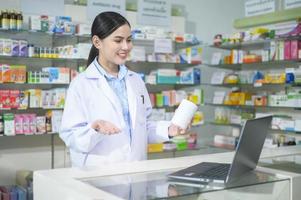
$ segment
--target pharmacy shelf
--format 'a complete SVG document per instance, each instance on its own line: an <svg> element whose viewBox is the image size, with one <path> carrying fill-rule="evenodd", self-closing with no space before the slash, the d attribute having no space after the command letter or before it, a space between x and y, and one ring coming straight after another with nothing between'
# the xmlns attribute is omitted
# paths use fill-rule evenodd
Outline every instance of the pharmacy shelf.
<svg viewBox="0 0 301 200"><path fill-rule="evenodd" d="M300 110L301 108L301 107L293 107L277 106L262 106L246 105L231 105L219 104L209 103L205 103L205 105L216 106L228 107L241 108L247 108L262 109L268 109L273 108L278 109L276 108L283 109L289 109Z"/></svg>
<svg viewBox="0 0 301 200"><path fill-rule="evenodd" d="M17 88L19 90L36 89L45 89L62 88L67 88L69 84L70 83L1 83L1 89L15 89Z"/></svg>
<svg viewBox="0 0 301 200"><path fill-rule="evenodd" d="M261 83L250 84L244 83L246 84L240 83L238 84L210 84L208 85L219 87L245 87L260 88L277 87L300 87L301 85L300 83L265 83L261 84Z"/></svg>
<svg viewBox="0 0 301 200"><path fill-rule="evenodd" d="M9 56L5 56L1 55L0 58L0 60L3 60L16 61L16 59L19 59L23 61L30 62L35 62L39 61L39 62L43 61L54 62L52 61L62 62L66 62L81 63L85 63L88 61L85 59L67 58L49 58L31 57L27 57Z"/></svg>
<svg viewBox="0 0 301 200"><path fill-rule="evenodd" d="M69 37L84 38L91 38L91 36L89 35L79 35L75 34L61 33L45 32L41 31L25 30L26 29L20 30L8 30L0 28L0 32L2 33L15 34L32 34L38 36L49 36L54 37L52 36L59 37L66 37L71 38Z"/></svg>
<svg viewBox="0 0 301 200"><path fill-rule="evenodd" d="M66 38L70 39L71 38L75 38L81 40L90 40L91 38L92 37L88 34L83 35L73 34L61 33L45 32L41 31L23 30L10 30L0 29L0 33L13 34L26 34L24 35L30 34L38 37L49 36L47 37L62 38ZM200 41L190 42L179 42L173 41L174 46L176 49L180 49L189 47L201 45L202 44ZM132 40L134 44L145 46L154 46L154 39L134 39Z"/></svg>
<svg viewBox="0 0 301 200"><path fill-rule="evenodd" d="M194 42L179 42L173 41L174 48L177 50L177 49L181 49L190 47L197 46L202 44L203 43L198 41ZM154 45L154 41L156 40L152 39L134 39L132 40L134 45L145 46L149 46L153 47Z"/></svg>
<svg viewBox="0 0 301 200"><path fill-rule="evenodd" d="M223 149L226 150L231 151L235 150L235 147L233 147L229 145L230 146L226 145L219 145L212 143L210 143L209 146L213 148Z"/></svg>
<svg viewBox="0 0 301 200"><path fill-rule="evenodd" d="M205 122L216 126L228 126L241 127L242 125L241 124L227 123L212 122Z"/></svg>
<svg viewBox="0 0 301 200"><path fill-rule="evenodd" d="M301 138L301 131L288 130L274 129L270 129L270 131L279 133L280 132L284 134L291 135L292 136L296 136L300 138Z"/></svg>
<svg viewBox="0 0 301 200"><path fill-rule="evenodd" d="M6 135L0 134L0 138L3 137L41 137L45 136L59 134L56 132L48 132L46 133L42 133L26 134L22 134L10 135Z"/></svg>
<svg viewBox="0 0 301 200"><path fill-rule="evenodd" d="M251 50L252 49L262 49L269 46L272 41L276 41L291 40L300 40L301 38L301 36L297 36L299 35L295 36L279 37L277 37L273 39L260 39L251 41L247 41L238 43L226 43L219 46L217 46L211 45L210 47L222 49L228 50L235 49Z"/></svg>
<svg viewBox="0 0 301 200"><path fill-rule="evenodd" d="M239 70L243 68L244 67L248 67L248 70L250 67L254 67L263 66L266 68L275 68L280 67L278 68L283 68L283 65L294 65L289 67L293 67L298 68L299 66L295 64L299 64L301 61L301 59L293 59L291 60L279 60L271 61L257 62L249 63L231 64L205 64L206 66L220 68L224 69Z"/></svg>
<svg viewBox="0 0 301 200"><path fill-rule="evenodd" d="M175 90L184 89L189 87L193 87L200 86L200 84L146 84L146 86L148 90L148 92L152 93L157 92L168 90Z"/></svg>
<svg viewBox="0 0 301 200"><path fill-rule="evenodd" d="M168 153L172 152L173 153L179 152L183 152L187 151L185 152L194 151L198 151L202 149L205 149L206 147L197 146L193 148L191 148L180 150L175 149L171 150L165 150L158 152L148 152L148 154L152 154L163 153Z"/></svg>
<svg viewBox="0 0 301 200"><path fill-rule="evenodd" d="M44 107L46 108L34 108L20 109L16 109L12 108L8 109L0 109L0 113L3 112L3 113L6 112L18 112L16 111L23 112L28 112L41 111L56 110L63 110L63 108L52 108L48 107L50 108Z"/></svg>
<svg viewBox="0 0 301 200"><path fill-rule="evenodd" d="M159 62L153 61L155 62L145 61L127 61L126 64L127 65L130 67L132 66L134 67L138 67L142 65L144 66L142 67L153 68L170 68L183 69L188 68L202 64L200 63L181 63L163 62Z"/></svg>
<svg viewBox="0 0 301 200"><path fill-rule="evenodd" d="M66 62L84 64L82 63L86 64L87 60L88 59L68 58L51 58L31 57L26 57L10 56L6 56L0 55L0 60L16 61L16 59L19 59L25 62L39 62L43 61L54 62ZM127 61L126 64L130 66L133 65L133 67L141 65L149 65L143 67L158 67L163 68L161 67L168 68L177 68L175 69L187 68L199 65L202 63L192 63L194 64L186 63L179 63L163 62L159 62L139 61L135 62L131 61Z"/></svg>
<svg viewBox="0 0 301 200"><path fill-rule="evenodd" d="M274 129L271 128L268 130L274 133L276 133L276 131L279 135L279 132L287 135L295 136L301 138L301 131L288 130ZM207 122L207 123L218 126L227 126L242 127L242 124L225 123L209 122Z"/></svg>

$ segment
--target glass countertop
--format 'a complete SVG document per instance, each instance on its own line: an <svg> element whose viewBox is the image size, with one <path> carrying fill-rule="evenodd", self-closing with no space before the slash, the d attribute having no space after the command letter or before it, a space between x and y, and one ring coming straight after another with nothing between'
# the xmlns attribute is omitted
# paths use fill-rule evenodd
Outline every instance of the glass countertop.
<svg viewBox="0 0 301 200"><path fill-rule="evenodd" d="M229 184L219 183L209 183L191 182L167 178L169 174L177 170L171 170L167 171L159 171L143 173L126 174L110 176L96 177L85 179L81 179L79 180L123 199L132 200L137 199L141 200L152 199L179 199L194 198L193 196L197 197L199 194L204 193L248 186L252 186L262 184L263 186L269 183L274 183L289 180L286 178L275 177L275 175L254 171L243 176L239 179ZM274 187L266 187L271 189Z"/></svg>
<svg viewBox="0 0 301 200"><path fill-rule="evenodd" d="M279 156L271 158L260 159L258 165L264 167L280 170L301 174L301 155L299 154L295 154L297 155L283 156Z"/></svg>

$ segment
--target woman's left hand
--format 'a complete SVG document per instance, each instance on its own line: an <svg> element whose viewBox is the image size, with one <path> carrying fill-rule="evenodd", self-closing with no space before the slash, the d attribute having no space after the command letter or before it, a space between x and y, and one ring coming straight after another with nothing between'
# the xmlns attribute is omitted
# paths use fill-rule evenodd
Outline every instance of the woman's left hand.
<svg viewBox="0 0 301 200"><path fill-rule="evenodd" d="M189 128L183 129L180 127L174 124L171 124L168 128L168 134L171 138L172 137L180 135L184 135L186 132L190 127L190 125L187 127Z"/></svg>

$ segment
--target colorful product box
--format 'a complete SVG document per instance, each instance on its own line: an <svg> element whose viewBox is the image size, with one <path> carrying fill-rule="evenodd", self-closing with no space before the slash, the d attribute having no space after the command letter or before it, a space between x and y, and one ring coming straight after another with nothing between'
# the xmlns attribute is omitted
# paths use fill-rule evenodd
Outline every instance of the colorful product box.
<svg viewBox="0 0 301 200"><path fill-rule="evenodd" d="M66 23L70 23L71 21L71 17L67 16L56 16L55 20L55 24L54 31L52 32L59 33L64 33L65 31L65 25Z"/></svg>
<svg viewBox="0 0 301 200"><path fill-rule="evenodd" d="M10 98L9 94L10 94L9 90L0 90L0 99L1 97L0 101L1 109L10 109Z"/></svg>
<svg viewBox="0 0 301 200"><path fill-rule="evenodd" d="M290 60L291 58L291 41L285 41L284 44L284 59L286 60Z"/></svg>
<svg viewBox="0 0 301 200"><path fill-rule="evenodd" d="M12 136L15 135L15 130L14 115L13 113L6 113L3 115L4 123L4 135L8 136Z"/></svg>
<svg viewBox="0 0 301 200"><path fill-rule="evenodd" d="M0 38L0 55L3 55L4 51L3 53L4 49L4 39Z"/></svg>
<svg viewBox="0 0 301 200"><path fill-rule="evenodd" d="M19 56L19 41L17 40L12 40L12 56Z"/></svg>
<svg viewBox="0 0 301 200"><path fill-rule="evenodd" d="M2 64L0 64L0 83L3 83L2 76Z"/></svg>
<svg viewBox="0 0 301 200"><path fill-rule="evenodd" d="M301 39L298 43L298 59L301 59Z"/></svg>
<svg viewBox="0 0 301 200"><path fill-rule="evenodd" d="M299 51L298 46L298 40L292 40L290 46L291 59L298 59L298 49Z"/></svg>
<svg viewBox="0 0 301 200"><path fill-rule="evenodd" d="M42 107L42 90L38 89L30 89L29 92L29 107L32 108L38 108Z"/></svg>
<svg viewBox="0 0 301 200"><path fill-rule="evenodd" d="M10 75L9 82L18 83L25 83L26 81L26 66L24 65L11 65L10 68L11 71Z"/></svg>
<svg viewBox="0 0 301 200"><path fill-rule="evenodd" d="M15 114L14 122L15 124L15 134L24 134L23 131L23 115L21 114Z"/></svg>
<svg viewBox="0 0 301 200"><path fill-rule="evenodd" d="M272 61L276 59L276 53L277 45L275 41L271 41L270 44L270 51L269 60Z"/></svg>
<svg viewBox="0 0 301 200"><path fill-rule="evenodd" d="M11 75L12 77L11 73L12 73L10 66L6 64L2 64L2 82L5 83L11 82Z"/></svg>
<svg viewBox="0 0 301 200"><path fill-rule="evenodd" d="M30 135L30 119L28 114L24 114L22 115L23 121L23 134L28 135Z"/></svg>
<svg viewBox="0 0 301 200"><path fill-rule="evenodd" d="M278 60L284 60L284 41L279 41L278 46Z"/></svg>
<svg viewBox="0 0 301 200"><path fill-rule="evenodd" d="M199 68L191 68L184 71L181 71L180 82L180 84L200 84L200 82L201 72Z"/></svg>
<svg viewBox="0 0 301 200"><path fill-rule="evenodd" d="M19 55L20 57L24 57L28 56L28 49L27 45L28 47L28 42L25 40L19 40Z"/></svg>
<svg viewBox="0 0 301 200"><path fill-rule="evenodd" d="M3 39L3 54L1 55L8 56L12 56L12 40L10 39Z"/></svg>
<svg viewBox="0 0 301 200"><path fill-rule="evenodd" d="M18 102L19 102L18 100L20 91L18 90L10 90L9 92L10 104L10 108L12 108L17 109L19 106Z"/></svg>
<svg viewBox="0 0 301 200"><path fill-rule="evenodd" d="M29 100L29 91L20 91L18 99L18 107L19 105L18 109L26 109L28 108Z"/></svg>
<svg viewBox="0 0 301 200"><path fill-rule="evenodd" d="M36 119L36 134L42 134L46 133L46 117L44 116L37 116Z"/></svg>
<svg viewBox="0 0 301 200"><path fill-rule="evenodd" d="M31 135L36 133L37 126L36 125L36 114L28 114L29 124L29 134L31 134Z"/></svg>
<svg viewBox="0 0 301 200"><path fill-rule="evenodd" d="M29 29L35 31L41 31L41 17L38 15L32 15L30 16L29 17Z"/></svg>

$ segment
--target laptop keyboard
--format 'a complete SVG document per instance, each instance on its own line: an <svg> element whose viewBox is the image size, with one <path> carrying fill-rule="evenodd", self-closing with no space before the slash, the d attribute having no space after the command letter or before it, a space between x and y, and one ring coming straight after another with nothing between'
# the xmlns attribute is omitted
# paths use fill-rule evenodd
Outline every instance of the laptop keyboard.
<svg viewBox="0 0 301 200"><path fill-rule="evenodd" d="M208 163L204 162L206 163L202 163L202 167L203 167L207 170L203 170L200 175L200 177L214 179L222 179L226 178L227 175L230 167L230 164L224 164L212 163Z"/></svg>

